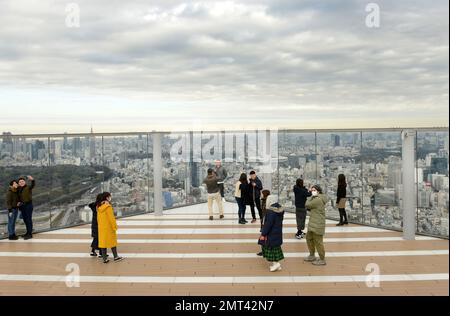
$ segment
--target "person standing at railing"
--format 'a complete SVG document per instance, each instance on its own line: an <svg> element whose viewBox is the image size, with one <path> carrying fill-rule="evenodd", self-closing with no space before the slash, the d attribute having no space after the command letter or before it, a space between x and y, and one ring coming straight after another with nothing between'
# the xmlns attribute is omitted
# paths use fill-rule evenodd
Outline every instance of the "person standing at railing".
<svg viewBox="0 0 450 316"><path fill-rule="evenodd" d="M325 207L326 203L328 203L328 197L323 192L319 185L314 185L310 190L312 195L305 204L305 206L310 212L310 217L308 225L308 230L306 236L307 245L310 252L310 255L303 260L307 262L312 262L313 265L326 265L325 256L325 252L323 240L326 226ZM319 259L315 257L316 249L319 255Z"/></svg>
<svg viewBox="0 0 450 316"><path fill-rule="evenodd" d="M250 177L249 181L252 188L252 197L253 203L250 205L253 219L252 218L252 223L256 223L255 205L258 210L259 216L259 217L262 224L262 218L261 197L261 191L263 190L263 186L261 181L257 176L255 171L251 171L250 173Z"/></svg>
<svg viewBox="0 0 450 316"><path fill-rule="evenodd" d="M6 201L8 213L8 240L17 240L18 238L16 235L15 226L18 215L20 203L18 190L19 186L17 180L10 181L10 185L6 195Z"/></svg>
<svg viewBox="0 0 450 316"><path fill-rule="evenodd" d="M339 226L348 225L347 214L345 208L346 204L347 190L347 186L346 179L344 174L339 174L338 177L338 182L337 197L336 204L339 212L340 220L338 224L335 226Z"/></svg>
<svg viewBox="0 0 450 316"><path fill-rule="evenodd" d="M99 252L98 257L102 257L101 252L99 246L98 234L97 205L101 203L103 197L103 193L97 195L96 200L96 201L90 204L89 203L89 207L92 211L91 232L91 237L93 237L93 239L91 245L91 254L89 254L93 257L97 257L97 255L96 251L99 250Z"/></svg>
<svg viewBox="0 0 450 316"><path fill-rule="evenodd" d="M222 198L223 202L225 202L224 196L224 182L226 179L228 175L227 171L226 170L222 165L222 164L221 160L216 160L215 163L215 167L214 171L219 181L219 186L221 198Z"/></svg>
<svg viewBox="0 0 450 316"><path fill-rule="evenodd" d="M212 220L214 219L213 214L213 204L215 200L218 205L220 215L220 219L224 219L224 213L222 199L220 193L220 189L218 184L219 180L215 173L213 169L209 168L207 172L208 174L206 178L204 179L203 183L206 184L208 196L207 200L208 205L209 219Z"/></svg>
<svg viewBox="0 0 450 316"><path fill-rule="evenodd" d="M238 223L241 224L245 224L248 222L245 220L246 202L246 195L245 188L242 186L247 186L248 184L247 175L243 172L240 176L239 180L236 182L235 187L235 194L234 192L235 197L238 207L238 216L239 218Z"/></svg>
<svg viewBox="0 0 450 316"><path fill-rule="evenodd" d="M296 216L297 228L297 232L295 236L297 239L301 239L305 236L304 232L307 212L305 205L307 198L311 196L311 192L309 192L304 186L304 180L300 178L296 180L296 184L293 189L295 197Z"/></svg>
<svg viewBox="0 0 450 316"><path fill-rule="evenodd" d="M22 214L22 217L26 227L26 234L22 237L26 240L33 238L32 233L33 235L33 221L32 217L33 213L33 206L32 195L34 187L36 182L32 176L28 176L27 179L32 182L28 186L26 179L22 177L20 178L18 183L19 185L18 193L19 195L19 199L21 203L20 210Z"/></svg>
<svg viewBox="0 0 450 316"><path fill-rule="evenodd" d="M101 199L97 206L98 236L100 250L104 263L108 263L109 261L107 253L107 248L111 248L114 256L114 263L123 260L124 258L119 256L117 250L117 232L118 228L114 213L113 208L111 204L112 200L112 195L108 192L104 192Z"/></svg>

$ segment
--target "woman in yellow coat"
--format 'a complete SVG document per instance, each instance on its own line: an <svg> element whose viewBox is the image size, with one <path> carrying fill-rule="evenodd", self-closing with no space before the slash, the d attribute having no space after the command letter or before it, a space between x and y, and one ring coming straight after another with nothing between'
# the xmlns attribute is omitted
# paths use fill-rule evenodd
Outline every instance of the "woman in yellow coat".
<svg viewBox="0 0 450 316"><path fill-rule="evenodd" d="M112 205L111 206L112 197L109 192L105 192L98 206L97 211L98 230L99 244L100 251L103 258L103 263L108 263L109 261L107 253L107 248L111 248L114 256L114 262L118 262L124 259L118 255L117 250L117 225Z"/></svg>

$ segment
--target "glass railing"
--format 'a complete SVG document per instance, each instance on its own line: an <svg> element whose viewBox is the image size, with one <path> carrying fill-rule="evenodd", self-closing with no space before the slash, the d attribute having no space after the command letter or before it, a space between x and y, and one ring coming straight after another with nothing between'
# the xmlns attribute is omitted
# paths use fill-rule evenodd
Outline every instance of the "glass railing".
<svg viewBox="0 0 450 316"><path fill-rule="evenodd" d="M164 133L161 144L162 160L162 198L164 210L205 202L207 195L203 182L208 168L214 168L215 160L220 159L228 174L225 183L225 196L228 201L234 201L234 187L240 173L255 170L266 188L276 195L288 211L295 211L293 189L297 178L303 178L306 185L320 184L331 201L327 207L327 216L331 219L339 218L336 204L337 176L342 173L347 177L347 211L350 222L396 230L402 230L402 142L400 129L382 130L299 131L294 130L284 131L190 132ZM7 238L7 215L5 196L10 181L20 176L33 175L37 183L34 193L34 222L36 231L44 231L85 224L91 221L92 214L88 206L99 192L108 191L112 193L118 217L154 212L153 133L119 134L76 134L16 136L6 134L0 135L0 193L0 226L0 238ZM416 143L417 233L448 238L449 183L448 150L449 138L448 129L416 129ZM23 222L18 219L17 226L18 233L24 232Z"/></svg>

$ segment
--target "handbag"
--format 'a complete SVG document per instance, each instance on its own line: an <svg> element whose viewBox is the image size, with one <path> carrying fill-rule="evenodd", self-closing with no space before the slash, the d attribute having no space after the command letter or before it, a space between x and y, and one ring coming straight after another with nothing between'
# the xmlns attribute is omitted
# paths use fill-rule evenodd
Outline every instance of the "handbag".
<svg viewBox="0 0 450 316"><path fill-rule="evenodd" d="M267 238L263 240L262 240L258 238L258 245L265 246L267 241Z"/></svg>

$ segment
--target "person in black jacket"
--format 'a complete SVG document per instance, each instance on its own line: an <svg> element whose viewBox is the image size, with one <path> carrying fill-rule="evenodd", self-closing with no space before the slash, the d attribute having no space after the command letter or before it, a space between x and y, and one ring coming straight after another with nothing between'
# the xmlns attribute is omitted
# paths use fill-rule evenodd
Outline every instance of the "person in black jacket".
<svg viewBox="0 0 450 316"><path fill-rule="evenodd" d="M240 223L242 224L246 224L248 222L245 218L245 213L247 205L249 205L254 208L254 203L252 195L253 191L252 187L249 183L246 173L242 173L239 180L240 184L239 185L239 189L241 193L241 199L242 207L240 219Z"/></svg>
<svg viewBox="0 0 450 316"><path fill-rule="evenodd" d="M296 184L293 189L295 196L296 215L297 229L298 230L295 236L298 239L302 239L305 234L303 231L305 229L305 225L306 217L307 213L305 205L307 198L311 196L311 192L304 187L304 183L303 179L297 179Z"/></svg>
<svg viewBox="0 0 450 316"><path fill-rule="evenodd" d="M97 211L97 205L101 203L103 195L104 194L98 194L96 198L96 201L90 204L89 205L90 210L91 209L93 213L91 227L91 237L93 237L93 239L91 245L91 254L89 254L93 257L97 257L97 255L96 250L100 250L99 251L98 257L102 258L100 249L98 245L98 232Z"/></svg>
<svg viewBox="0 0 450 316"><path fill-rule="evenodd" d="M15 227L20 205L18 190L18 183L16 180L10 181L10 185L6 195L6 201L8 213L8 230L9 240L18 240L16 233Z"/></svg>
<svg viewBox="0 0 450 316"><path fill-rule="evenodd" d="M19 178L18 182L19 186L18 190L19 198L21 204L20 209L22 217L26 227L26 234L22 237L26 240L33 238L33 219L32 219L34 207L33 206L33 190L35 186L36 182L32 176L28 176L26 180L24 177ZM27 183L27 179L32 182L29 186Z"/></svg>
<svg viewBox="0 0 450 316"><path fill-rule="evenodd" d="M273 263L270 267L270 271L272 272L281 271L281 266L280 261L284 259L284 255L281 247L283 243L283 225L284 213L283 209L279 203L271 203L272 198L269 196L269 201L266 215L263 228L258 243L262 245L263 252L263 256L267 261Z"/></svg>
<svg viewBox="0 0 450 316"><path fill-rule="evenodd" d="M347 214L345 209L347 193L347 189L346 191L347 186L346 179L344 174L339 174L338 177L338 182L337 197L336 204L339 211L340 219L339 223L335 226L339 226L348 225Z"/></svg>
<svg viewBox="0 0 450 316"><path fill-rule="evenodd" d="M252 223L256 223L255 205L258 210L260 220L262 221L263 215L262 217L261 198L261 191L263 190L263 186L261 181L257 176L255 171L251 171L250 173L250 177L249 181L252 189L252 199L253 203L251 204L250 204L252 216L252 218L253 216Z"/></svg>

